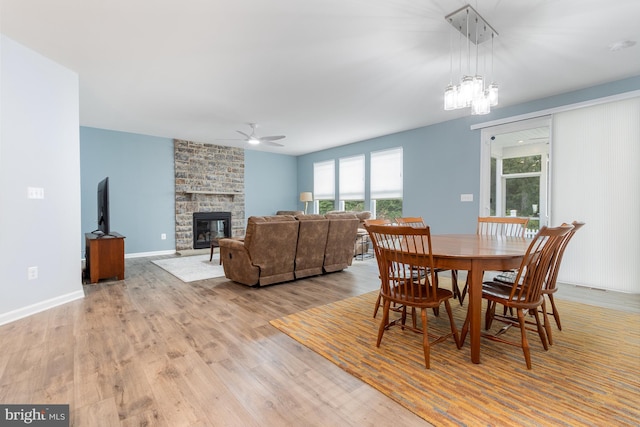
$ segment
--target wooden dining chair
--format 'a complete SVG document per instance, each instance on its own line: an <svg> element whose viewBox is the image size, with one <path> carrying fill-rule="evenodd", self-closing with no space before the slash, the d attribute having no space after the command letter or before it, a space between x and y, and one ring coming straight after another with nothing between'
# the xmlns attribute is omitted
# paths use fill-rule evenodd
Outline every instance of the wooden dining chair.
<svg viewBox="0 0 640 427"><path fill-rule="evenodd" d="M535 317L535 326L544 348L548 349L545 330L540 320L539 310L545 301L542 291L546 279L553 266L559 248L567 234L573 229L573 225L564 225L554 228L542 227L531 242L519 268L514 282L511 286L507 286L503 283L491 281L483 282L482 293L482 298L487 300L487 305L485 317L486 329L490 329L493 321L497 320L510 325L519 326L521 338L519 342L510 341L502 335L503 329L496 334L483 333L482 336L491 340L521 347L525 358L527 369L531 369L531 362L530 351L526 332L529 328L525 319L527 312ZM495 309L497 304L516 310L516 317L496 314ZM463 343L469 328L470 318L468 312L461 333L461 342ZM546 311L542 310L544 324L548 323Z"/></svg>
<svg viewBox="0 0 640 427"><path fill-rule="evenodd" d="M365 225L370 235L378 262L381 281L381 295L383 302L383 313L378 332L376 346L380 347L383 335L391 326L399 326L403 329L422 334L422 342L426 368L430 369L430 351L431 345L442 342L453 335L457 348L461 346L458 331L453 318L451 306L449 300L454 296L450 290L438 288L436 282L429 227L418 228L403 226ZM428 332L428 324L427 309L439 308L443 303L448 314L451 332L435 337ZM410 326L406 321L408 308L420 310L421 324L417 325L415 315ZM392 303L402 307L401 317L390 321L390 310Z"/></svg>
<svg viewBox="0 0 640 427"><path fill-rule="evenodd" d="M553 315L556 324L559 330L562 330L559 313L553 297L557 290L557 283L556 283L558 274L566 247L577 231L586 224L583 222L575 221L572 222L573 228L564 238L558 249L554 263L542 289L542 294L547 297L551 306L551 313L547 313L546 300L543 303L542 309L545 313ZM552 332L549 325L545 323L545 328L549 342L549 344L553 344Z"/></svg>
<svg viewBox="0 0 640 427"><path fill-rule="evenodd" d="M394 223L389 219L367 219L363 221L365 225L391 225Z"/></svg>
<svg viewBox="0 0 640 427"><path fill-rule="evenodd" d="M414 227L422 228L426 227L426 223L422 217L402 217L394 219L398 225L404 225ZM458 284L458 279L457 270L451 270L451 274L452 290L454 297L458 299L462 306L463 297L461 297L461 293ZM437 268L435 269L436 277L436 284L438 281L438 273L443 272L448 270Z"/></svg>
<svg viewBox="0 0 640 427"><path fill-rule="evenodd" d="M395 218L395 220L396 224L414 227L418 227L422 228L426 227L426 223L422 217L398 217L400 218Z"/></svg>
<svg viewBox="0 0 640 427"><path fill-rule="evenodd" d="M511 217L478 217L477 221L476 234L481 235L508 236L524 237L529 218ZM468 275L459 300L462 305L468 291L469 280ZM513 273L510 277L514 277L516 273L512 272Z"/></svg>
<svg viewBox="0 0 640 427"><path fill-rule="evenodd" d="M393 224L390 219L365 219L364 222L365 228L366 230L368 225L386 225L388 226ZM379 293L376 301L374 309L373 318L376 318L379 309L381 305L382 298L380 293ZM397 310L398 308L394 306L392 309ZM379 259L376 257L376 259L379 264Z"/></svg>
<svg viewBox="0 0 640 427"><path fill-rule="evenodd" d="M571 224L573 228L564 238L557 250L555 256L553 263L542 289L542 294L546 297L541 308L548 315L552 315L559 330L562 330L559 313L553 296L557 289L557 278L564 252L569 242L578 230L586 224L583 222L575 221ZM494 278L495 283L504 283L504 286L511 286L515 278L513 275L499 275ZM544 326L549 344L553 345L553 337L550 322L546 322ZM549 312L546 303L548 298L551 308L551 312ZM563 226L569 225L564 223Z"/></svg>

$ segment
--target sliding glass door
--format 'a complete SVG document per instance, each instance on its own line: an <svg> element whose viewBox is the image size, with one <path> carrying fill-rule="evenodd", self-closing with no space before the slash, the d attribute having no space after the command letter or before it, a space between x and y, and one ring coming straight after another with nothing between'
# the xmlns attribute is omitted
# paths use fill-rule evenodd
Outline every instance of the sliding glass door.
<svg viewBox="0 0 640 427"><path fill-rule="evenodd" d="M482 153L480 203L480 216L512 216L529 218L529 234L534 234L540 226L548 223L550 207L549 202L549 172L550 118L545 117L482 129Z"/></svg>

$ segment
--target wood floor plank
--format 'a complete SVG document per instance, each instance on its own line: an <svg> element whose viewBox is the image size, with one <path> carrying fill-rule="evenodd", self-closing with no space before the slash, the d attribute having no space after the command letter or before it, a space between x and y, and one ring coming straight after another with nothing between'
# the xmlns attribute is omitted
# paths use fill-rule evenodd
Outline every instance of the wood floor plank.
<svg viewBox="0 0 640 427"><path fill-rule="evenodd" d="M217 425L222 422L226 425L249 426L261 426L260 420L255 418L245 411L241 402L228 388L223 381L216 373L198 354L194 352L173 360L173 364L190 388L191 403L197 406L202 413L207 417L208 425Z"/></svg>
<svg viewBox="0 0 640 427"><path fill-rule="evenodd" d="M113 398L109 398L93 403L93 404L77 408L71 411L70 417L71 425L78 426L89 426L112 427L120 427L122 424L118 416L117 408Z"/></svg>
<svg viewBox="0 0 640 427"><path fill-rule="evenodd" d="M191 390L178 370L174 365L173 359L165 357L154 362L146 364L143 368L149 382L156 403L162 416L166 420L167 424L173 427L190 426L200 423L206 416L200 412L197 406L191 403Z"/></svg>

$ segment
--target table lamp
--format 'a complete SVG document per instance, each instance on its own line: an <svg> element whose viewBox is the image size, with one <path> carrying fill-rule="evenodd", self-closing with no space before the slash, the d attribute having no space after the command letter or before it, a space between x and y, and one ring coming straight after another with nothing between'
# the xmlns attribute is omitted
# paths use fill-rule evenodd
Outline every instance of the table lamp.
<svg viewBox="0 0 640 427"><path fill-rule="evenodd" d="M312 192L301 192L300 195L300 201L305 203L305 208L304 213L307 214L307 210L308 202L313 201L313 197Z"/></svg>

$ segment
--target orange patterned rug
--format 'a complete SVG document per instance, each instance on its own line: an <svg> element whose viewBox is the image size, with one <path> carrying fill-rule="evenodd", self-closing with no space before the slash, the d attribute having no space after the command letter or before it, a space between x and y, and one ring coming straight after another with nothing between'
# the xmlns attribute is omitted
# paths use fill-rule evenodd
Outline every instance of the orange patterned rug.
<svg viewBox="0 0 640 427"><path fill-rule="evenodd" d="M396 327L385 332L380 349L375 346L379 319L372 319L372 314L377 292L372 292L304 311L271 321L272 325L434 425L498 425L564 426L636 425L640 419L640 315L565 301L557 301L562 318L563 331L553 328L555 344L545 352L536 333L529 332L533 369L527 370L521 348L482 339L481 365L470 363L469 344L458 350L452 338L431 348L431 370L425 369L420 335ZM436 319L430 312L429 330L439 335L448 329L447 317L443 314ZM457 324L461 326L467 309L452 301ZM519 329L512 328L506 336L519 340Z"/></svg>

